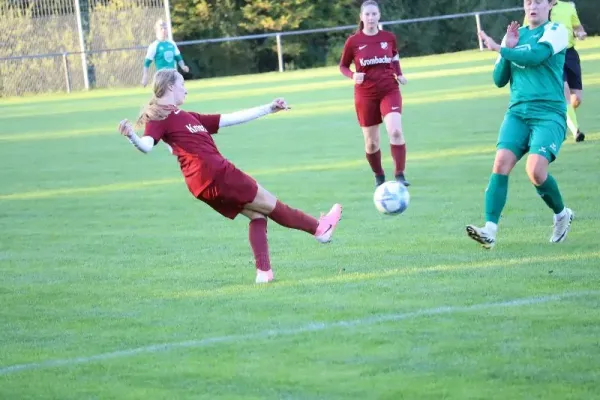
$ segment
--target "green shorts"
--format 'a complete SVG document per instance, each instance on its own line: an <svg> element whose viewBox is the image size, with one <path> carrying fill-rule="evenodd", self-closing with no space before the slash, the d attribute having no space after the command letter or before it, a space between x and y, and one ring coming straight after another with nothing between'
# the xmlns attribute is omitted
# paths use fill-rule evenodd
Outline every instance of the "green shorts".
<svg viewBox="0 0 600 400"><path fill-rule="evenodd" d="M526 116L519 112L508 110L500 129L497 146L497 149L507 149L514 153L518 160L522 158L526 153L533 154L538 154L547 158L549 162L553 162L557 157L562 144L566 137L566 121L557 114L548 114L547 117L537 113L532 116Z"/></svg>

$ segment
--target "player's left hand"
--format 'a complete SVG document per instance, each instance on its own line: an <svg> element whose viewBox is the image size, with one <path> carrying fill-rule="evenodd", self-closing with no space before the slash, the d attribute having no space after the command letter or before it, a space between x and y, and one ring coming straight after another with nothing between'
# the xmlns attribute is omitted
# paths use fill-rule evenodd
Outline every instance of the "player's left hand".
<svg viewBox="0 0 600 400"><path fill-rule="evenodd" d="M182 68L182 70L186 73L190 72L189 71L189 67L186 65L185 64Z"/></svg>
<svg viewBox="0 0 600 400"><path fill-rule="evenodd" d="M509 48L513 48L517 46L519 39L519 31L520 25L517 21L513 21L509 26L508 24L506 35L506 47Z"/></svg>
<svg viewBox="0 0 600 400"><path fill-rule="evenodd" d="M271 110L275 113L282 110L287 110L291 109L283 98L276 98L271 104Z"/></svg>
<svg viewBox="0 0 600 400"><path fill-rule="evenodd" d="M483 31L479 31L479 35L482 40L487 48L492 51L500 51L501 46L497 43L482 30Z"/></svg>
<svg viewBox="0 0 600 400"><path fill-rule="evenodd" d="M402 85L406 85L408 83L407 78L402 75L398 76L397 79L398 83Z"/></svg>
<svg viewBox="0 0 600 400"><path fill-rule="evenodd" d="M587 33L584 31L579 31L576 33L576 37L580 40L584 40L587 36Z"/></svg>

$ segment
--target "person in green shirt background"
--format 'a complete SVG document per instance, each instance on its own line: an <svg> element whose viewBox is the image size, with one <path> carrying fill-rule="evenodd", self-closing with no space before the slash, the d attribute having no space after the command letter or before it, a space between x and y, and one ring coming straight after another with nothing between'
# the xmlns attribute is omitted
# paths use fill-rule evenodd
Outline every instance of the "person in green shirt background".
<svg viewBox="0 0 600 400"><path fill-rule="evenodd" d="M565 26L569 34L568 39L569 39L566 53L563 77L564 81L564 90L567 103L568 125L576 141L580 142L585 139L585 135L579 129L576 113L575 109L579 107L582 101L582 95L583 89L581 68L579 55L575 48L576 39L583 40L588 36L579 19L574 2L566 1L554 0L550 18L552 22L559 23ZM524 25L528 24L527 16L525 16Z"/></svg>
<svg viewBox="0 0 600 400"><path fill-rule="evenodd" d="M184 62L177 46L173 41L168 39L168 28L166 23L160 18L155 25L157 40L152 43L148 48L144 63L142 80L141 84L145 87L148 82L148 70L152 62L154 62L157 71L163 69L177 69L176 65L178 64L182 70L187 73L189 69Z"/></svg>

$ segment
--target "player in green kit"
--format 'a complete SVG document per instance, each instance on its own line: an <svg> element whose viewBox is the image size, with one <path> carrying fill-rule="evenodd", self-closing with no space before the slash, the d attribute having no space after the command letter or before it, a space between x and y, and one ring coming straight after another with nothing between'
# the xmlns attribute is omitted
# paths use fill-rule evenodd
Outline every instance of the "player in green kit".
<svg viewBox="0 0 600 400"><path fill-rule="evenodd" d="M168 39L168 28L166 23L161 18L155 23L156 36L157 40L152 43L148 48L144 63L142 80L141 84L145 87L148 82L148 69L153 61L155 64L156 70L167 69L176 69L177 63L183 71L187 73L189 69L185 64L179 50L174 42Z"/></svg>
<svg viewBox="0 0 600 400"><path fill-rule="evenodd" d="M562 196L555 180L548 172L549 164L555 160L566 135L566 103L563 90L563 68L568 40L568 33L564 26L549 21L549 14L553 0L524 0L524 6L529 22L528 26L520 28L518 22L513 22L509 26L501 46L481 30L480 35L489 50L500 52L493 73L494 83L501 88L510 82L510 102L499 133L497 148L493 169L485 195L486 224L482 228L469 224L466 229L469 236L486 248L492 248L496 242L497 225L507 198L509 174L518 161L527 153L526 171L530 180L543 200L554 213L554 225L550 242L556 243L564 241L574 216L573 211L564 206Z"/></svg>

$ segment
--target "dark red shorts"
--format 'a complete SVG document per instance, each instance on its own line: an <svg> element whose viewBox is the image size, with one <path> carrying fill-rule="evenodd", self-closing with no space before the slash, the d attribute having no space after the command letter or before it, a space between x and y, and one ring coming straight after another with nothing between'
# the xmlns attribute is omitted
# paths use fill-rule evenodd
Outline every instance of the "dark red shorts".
<svg viewBox="0 0 600 400"><path fill-rule="evenodd" d="M230 219L234 219L243 209L245 205L254 201L258 191L258 184L253 178L231 165L203 190L197 198L207 204L220 214Z"/></svg>
<svg viewBox="0 0 600 400"><path fill-rule="evenodd" d="M402 98L399 89L388 92L379 98L365 98L355 94L355 108L359 124L362 127L366 127L378 125L382 123L383 117L391 112L402 112Z"/></svg>

